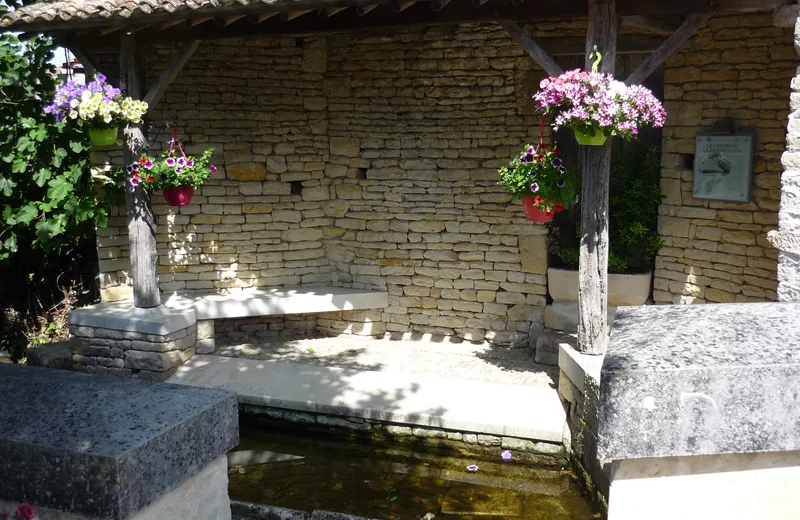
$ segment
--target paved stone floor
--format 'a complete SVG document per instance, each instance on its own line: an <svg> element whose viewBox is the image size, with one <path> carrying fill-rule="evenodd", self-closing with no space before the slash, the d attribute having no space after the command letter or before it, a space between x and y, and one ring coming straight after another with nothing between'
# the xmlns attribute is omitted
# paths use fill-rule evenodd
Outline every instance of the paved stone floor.
<svg viewBox="0 0 800 520"><path fill-rule="evenodd" d="M215 355L228 357L385 372L437 376L449 379L466 380L536 387L556 387L559 368L535 363L533 349L501 347L465 342L458 343L436 338L415 340L389 337L379 338L343 335L335 337L261 339L256 342L244 343L233 338L218 338Z"/></svg>

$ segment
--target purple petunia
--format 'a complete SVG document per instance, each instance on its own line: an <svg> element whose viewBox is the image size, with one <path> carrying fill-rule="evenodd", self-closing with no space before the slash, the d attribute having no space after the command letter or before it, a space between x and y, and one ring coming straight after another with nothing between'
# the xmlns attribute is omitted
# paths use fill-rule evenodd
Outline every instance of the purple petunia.
<svg viewBox="0 0 800 520"><path fill-rule="evenodd" d="M134 163L132 166L133 170L138 172L140 169L140 165L138 163Z"/></svg>
<svg viewBox="0 0 800 520"><path fill-rule="evenodd" d="M193 160L189 159L187 159L186 162L186 167L191 168L195 165L194 164Z"/></svg>
<svg viewBox="0 0 800 520"><path fill-rule="evenodd" d="M506 450L501 453L501 457L503 461L510 461L512 458L512 452L508 450Z"/></svg>
<svg viewBox="0 0 800 520"><path fill-rule="evenodd" d="M535 183L535 182L531 184L530 188L532 193L535 193L539 191L539 187L538 183Z"/></svg>
<svg viewBox="0 0 800 520"><path fill-rule="evenodd" d="M160 176L160 178L163 182L164 181L167 179L167 175L162 173Z"/></svg>
<svg viewBox="0 0 800 520"><path fill-rule="evenodd" d="M183 168L176 166L175 171L176 174L181 174L183 169Z"/></svg>
<svg viewBox="0 0 800 520"><path fill-rule="evenodd" d="M168 166L173 167L175 167L176 163L175 159L170 157L171 158L167 158L165 162Z"/></svg>
<svg viewBox="0 0 800 520"><path fill-rule="evenodd" d="M559 174L560 175L564 175L567 171L566 167L562 166L558 168Z"/></svg>
<svg viewBox="0 0 800 520"><path fill-rule="evenodd" d="M131 179L131 182L134 186L139 184L140 180L138 176L136 176Z"/></svg>
<svg viewBox="0 0 800 520"><path fill-rule="evenodd" d="M186 159L182 157L181 157L177 159L177 167L181 167L182 168L186 166Z"/></svg>
<svg viewBox="0 0 800 520"><path fill-rule="evenodd" d="M126 172L129 174L133 173L133 165L128 165L126 168Z"/></svg>
<svg viewBox="0 0 800 520"><path fill-rule="evenodd" d="M145 163L145 168L149 170L153 168L154 165L152 161L151 160L147 160Z"/></svg>
<svg viewBox="0 0 800 520"><path fill-rule="evenodd" d="M562 188L566 185L566 181L562 179L559 179L556 183L557 187Z"/></svg>
<svg viewBox="0 0 800 520"><path fill-rule="evenodd" d="M211 165L210 168L210 170L212 174L217 172L217 167L215 165Z"/></svg>
<svg viewBox="0 0 800 520"><path fill-rule="evenodd" d="M562 161L560 158L555 158L554 160L553 158L552 165L553 167L558 168L562 167L563 162Z"/></svg>

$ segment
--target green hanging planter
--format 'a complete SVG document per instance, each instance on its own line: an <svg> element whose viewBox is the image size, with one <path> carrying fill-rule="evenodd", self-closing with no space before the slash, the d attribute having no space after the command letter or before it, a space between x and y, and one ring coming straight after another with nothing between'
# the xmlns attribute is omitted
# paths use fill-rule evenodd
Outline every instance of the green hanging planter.
<svg viewBox="0 0 800 520"><path fill-rule="evenodd" d="M589 135L581 132L576 129L573 129L576 139L579 145L588 146L600 146L604 145L608 137L601 132L597 132L594 136Z"/></svg>
<svg viewBox="0 0 800 520"><path fill-rule="evenodd" d="M112 128L96 129L94 128L89 130L89 133L91 144L95 146L106 146L115 145L117 140L118 130L117 126Z"/></svg>

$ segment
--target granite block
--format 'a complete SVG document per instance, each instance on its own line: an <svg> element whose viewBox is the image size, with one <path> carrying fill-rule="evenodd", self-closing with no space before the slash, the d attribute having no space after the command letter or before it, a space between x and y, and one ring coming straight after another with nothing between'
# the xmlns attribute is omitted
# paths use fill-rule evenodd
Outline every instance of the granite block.
<svg viewBox="0 0 800 520"><path fill-rule="evenodd" d="M19 502L27 501L41 506L94 517L124 519L175 488L238 443L238 418L236 396L224 391L16 365L0 365L0 393L3 397L0 416L0 499Z"/></svg>
<svg viewBox="0 0 800 520"><path fill-rule="evenodd" d="M800 364L800 303L754 303L748 304L632 307L619 309L601 374L599 444L599 456L604 459L617 460L643 458L748 453L800 450L800 394L797 390Z"/></svg>

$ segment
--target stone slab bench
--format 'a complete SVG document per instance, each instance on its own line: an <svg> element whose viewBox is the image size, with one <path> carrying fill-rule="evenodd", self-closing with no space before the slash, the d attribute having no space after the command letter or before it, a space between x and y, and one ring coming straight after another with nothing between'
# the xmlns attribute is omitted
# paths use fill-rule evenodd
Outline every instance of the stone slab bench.
<svg viewBox="0 0 800 520"><path fill-rule="evenodd" d="M47 519L46 509L75 515L64 518L121 519L147 519L186 518L216 520L230 517L224 454L238 444L238 413L236 396L226 391L167 384L34 367L0 364L0 393L3 397L0 416L0 509L21 502L29 502Z"/></svg>
<svg viewBox="0 0 800 520"><path fill-rule="evenodd" d="M601 460L612 462L609 520L687 518L766 519L792 517L800 507L797 484L800 474L800 399L797 388L800 372L800 303L744 303L723 305L686 305L619 308L600 376L598 453Z"/></svg>
<svg viewBox="0 0 800 520"><path fill-rule="evenodd" d="M193 300L198 320L207 320L297 314L307 314L356 310L385 308L389 306L388 293L384 292L335 287L304 287L287 289L268 289L238 292L226 295L205 295L189 297Z"/></svg>

